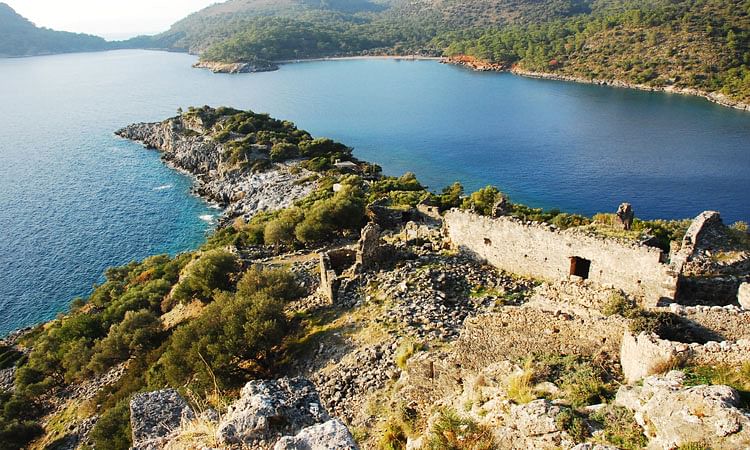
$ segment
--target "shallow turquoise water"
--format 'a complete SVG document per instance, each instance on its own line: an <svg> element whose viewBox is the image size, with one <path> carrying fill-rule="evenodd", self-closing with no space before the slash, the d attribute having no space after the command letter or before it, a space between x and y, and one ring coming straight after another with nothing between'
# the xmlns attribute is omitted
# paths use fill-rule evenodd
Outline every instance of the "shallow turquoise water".
<svg viewBox="0 0 750 450"><path fill-rule="evenodd" d="M261 111L292 120L317 135L327 135L353 146L358 157L380 163L390 175L412 170L429 186L436 189L459 179L469 190L495 183L516 201L588 214L615 210L620 201L631 201L639 217L690 217L707 208L720 210L727 221L750 218L750 113L723 108L695 98L521 78L506 74L476 73L431 61L360 60L301 63L283 66L279 72L238 75L218 75L190 68L193 56L145 51L120 51L9 60L0 60L0 302L0 333L54 317L76 296L87 294L105 268L160 252L174 253L195 247L212 225L201 217L218 213L187 193L191 180L162 166L156 153L112 136L114 130L131 122L160 120L189 105L227 105Z"/></svg>

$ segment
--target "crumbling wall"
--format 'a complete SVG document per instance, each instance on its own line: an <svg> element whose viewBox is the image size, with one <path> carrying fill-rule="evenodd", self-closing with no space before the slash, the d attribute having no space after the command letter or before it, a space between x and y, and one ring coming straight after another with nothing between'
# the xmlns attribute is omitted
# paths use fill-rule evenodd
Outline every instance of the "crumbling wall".
<svg viewBox="0 0 750 450"><path fill-rule="evenodd" d="M717 305L719 306L730 305L737 303L738 290L742 280L734 276L680 276L679 278L676 299L681 305Z"/></svg>
<svg viewBox="0 0 750 450"><path fill-rule="evenodd" d="M637 337L629 332L625 332L622 339L622 344L620 352L621 364L627 383L634 383L647 376L669 370L685 364L714 366L718 365L739 368L746 364L750 348L750 339L741 339L737 341L709 341L704 344L675 342L659 338L655 333L640 333Z"/></svg>
<svg viewBox="0 0 750 450"><path fill-rule="evenodd" d="M356 257L356 251L349 249L338 249L319 254L320 281L320 291L332 302L336 302L336 294L340 285L340 281L339 276L354 264Z"/></svg>
<svg viewBox="0 0 750 450"><path fill-rule="evenodd" d="M522 275L552 280L569 279L571 274L571 257L591 261L586 278L602 286L612 286L632 295L644 298L648 305L655 306L661 299L674 299L677 281L669 266L661 263L663 255L660 249L620 240L604 238L574 230L560 230L545 224L526 222L510 217L489 218L468 212L454 209L445 214L444 221L447 235L454 246L504 270Z"/></svg>
<svg viewBox="0 0 750 450"><path fill-rule="evenodd" d="M504 306L500 312L466 319L461 335L449 352L426 352L418 354L409 359L406 370L402 376L405 398L425 407L442 398L460 391L463 381L495 364L505 363L518 363L533 355L552 354L590 356L600 356L614 362L618 358L621 338L626 327L625 320L619 317L584 317L557 311L548 311L526 306Z"/></svg>
<svg viewBox="0 0 750 450"><path fill-rule="evenodd" d="M533 354L549 353L567 355L581 355L590 356L602 353L607 354L616 359L620 345L620 341L625 325L624 321L617 317L583 317L559 311L547 311L531 307L521 307L506 306L498 313L467 319L460 337L456 343L455 354L461 356L461 367L477 370L499 360L521 360Z"/></svg>

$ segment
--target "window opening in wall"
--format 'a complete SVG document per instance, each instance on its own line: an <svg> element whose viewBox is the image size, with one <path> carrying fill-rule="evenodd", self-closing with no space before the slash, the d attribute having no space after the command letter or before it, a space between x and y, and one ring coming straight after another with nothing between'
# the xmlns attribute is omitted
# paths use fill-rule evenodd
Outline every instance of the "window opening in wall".
<svg viewBox="0 0 750 450"><path fill-rule="evenodd" d="M574 275L579 277L583 279L588 279L589 275L590 265L591 267L591 261L587 259L574 256L570 258L570 275Z"/></svg>

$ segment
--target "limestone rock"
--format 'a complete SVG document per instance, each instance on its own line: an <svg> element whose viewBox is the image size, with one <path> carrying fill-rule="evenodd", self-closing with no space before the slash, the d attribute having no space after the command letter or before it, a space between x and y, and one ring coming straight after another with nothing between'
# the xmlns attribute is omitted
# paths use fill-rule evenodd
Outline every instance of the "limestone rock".
<svg viewBox="0 0 750 450"><path fill-rule="evenodd" d="M299 432L295 437L287 436L280 439L275 445L274 450L357 450L358 446L347 428L342 422L337 419L332 419L324 423L308 427Z"/></svg>
<svg viewBox="0 0 750 450"><path fill-rule="evenodd" d="M643 378L654 373L669 364L677 355L673 347L669 345L663 345L663 342L654 334L641 333L637 337L626 330L623 336L620 353L621 366L627 382L634 383Z"/></svg>
<svg viewBox="0 0 750 450"><path fill-rule="evenodd" d="M740 305L743 309L750 310L750 282L744 282L739 286L738 292L737 299Z"/></svg>
<svg viewBox="0 0 750 450"><path fill-rule="evenodd" d="M135 394L130 403L130 417L132 431L133 449L160 449L168 439L180 426L183 420L190 420L194 418L194 413L185 400L172 388L158 391Z"/></svg>
<svg viewBox="0 0 750 450"><path fill-rule="evenodd" d="M573 446L571 450L619 450L617 447L606 445L591 443L583 443Z"/></svg>
<svg viewBox="0 0 750 450"><path fill-rule="evenodd" d="M689 387L684 386L684 373L677 371L673 371L664 376L651 376L643 379L643 386L622 386L616 396L616 403L634 411L636 420L641 426L650 440L648 449L671 449L693 442L708 441L713 449L737 449L750 447L750 418L739 409L740 399L738 392L728 386L718 385L710 386L704 385Z"/></svg>
<svg viewBox="0 0 750 450"><path fill-rule="evenodd" d="M223 444L235 444L258 445L264 442L268 444L282 436L295 434L307 427L329 420L329 414L323 406L314 385L306 378L284 378L277 380L257 380L247 383L241 391L241 396L229 409L219 424L217 432L217 440Z"/></svg>
<svg viewBox="0 0 750 450"><path fill-rule="evenodd" d="M564 448L568 448L573 445L573 441L567 433L558 427L557 416L563 411L561 407L553 404L548 400L543 399L534 401L521 405L512 405L507 426L498 428L495 433L495 437L501 448L516 449L527 449L531 448L542 450Z"/></svg>
<svg viewBox="0 0 750 450"><path fill-rule="evenodd" d="M514 405L511 409L511 420L517 430L528 436L537 436L560 431L556 423L555 419L561 411L560 407L553 404L547 400L536 400L529 403L521 405Z"/></svg>

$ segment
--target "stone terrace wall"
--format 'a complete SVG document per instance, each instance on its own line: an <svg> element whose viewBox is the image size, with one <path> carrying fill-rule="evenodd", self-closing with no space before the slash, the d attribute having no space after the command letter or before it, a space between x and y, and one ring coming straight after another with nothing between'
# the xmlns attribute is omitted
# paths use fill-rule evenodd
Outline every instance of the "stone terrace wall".
<svg viewBox="0 0 750 450"><path fill-rule="evenodd" d="M510 217L490 218L455 209L446 213L444 220L447 235L454 246L504 270L526 276L537 277L554 281L570 278L571 257L585 258L591 262L588 279L603 286L612 286L634 296L641 296L652 306L662 299L673 299L677 281L669 266L661 262L663 255L660 249L629 242L595 236L572 230L561 231L544 224L525 222Z"/></svg>
<svg viewBox="0 0 750 450"><path fill-rule="evenodd" d="M461 367L474 370L478 370L492 363L505 359L516 361L522 360L532 354L554 354L591 356L599 354L605 354L614 359L618 357L621 339L626 326L624 320L618 317L583 317L559 311L546 311L532 307L517 307L507 306L497 313L476 317L466 320L460 337L456 343L455 354L459 356Z"/></svg>

